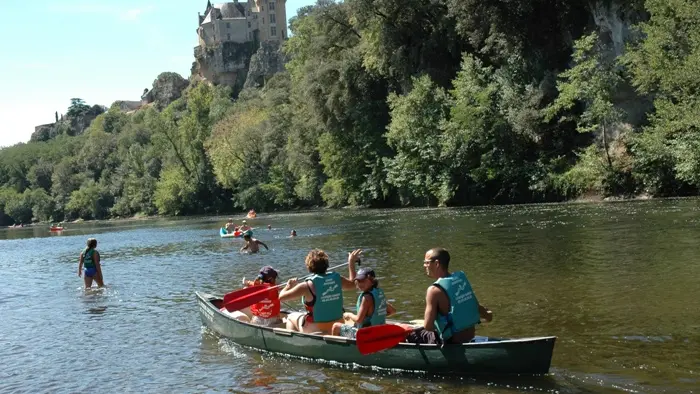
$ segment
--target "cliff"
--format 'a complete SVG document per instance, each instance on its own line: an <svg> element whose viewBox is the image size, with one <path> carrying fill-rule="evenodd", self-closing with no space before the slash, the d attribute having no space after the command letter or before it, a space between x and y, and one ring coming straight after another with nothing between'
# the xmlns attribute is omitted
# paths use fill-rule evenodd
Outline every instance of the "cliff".
<svg viewBox="0 0 700 394"><path fill-rule="evenodd" d="M98 105L94 105L75 115L62 116L58 122L36 126L35 131L30 138L30 142L45 141L52 139L61 134L74 135L82 134L89 126L92 121L98 116L106 111L105 107Z"/></svg>

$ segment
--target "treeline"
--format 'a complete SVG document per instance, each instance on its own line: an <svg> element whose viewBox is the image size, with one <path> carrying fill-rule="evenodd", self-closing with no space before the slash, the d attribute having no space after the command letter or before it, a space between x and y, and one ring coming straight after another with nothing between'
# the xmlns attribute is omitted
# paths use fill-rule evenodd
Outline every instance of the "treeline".
<svg viewBox="0 0 700 394"><path fill-rule="evenodd" d="M700 8L695 0L606 1L558 0L509 1L445 0L349 0L339 3L324 0L301 10L291 24L292 35L283 48L290 57L286 72L274 75L261 89L246 89L233 99L231 90L192 80L181 97L162 109L150 106L128 115L115 106L96 118L81 136L60 135L50 141L17 145L0 151L0 220L4 223L161 213L170 215L219 212L252 208L262 211L303 206L364 206L451 205L558 201L586 194L628 196L644 193L655 196L696 194L700 185L700 72Z"/></svg>

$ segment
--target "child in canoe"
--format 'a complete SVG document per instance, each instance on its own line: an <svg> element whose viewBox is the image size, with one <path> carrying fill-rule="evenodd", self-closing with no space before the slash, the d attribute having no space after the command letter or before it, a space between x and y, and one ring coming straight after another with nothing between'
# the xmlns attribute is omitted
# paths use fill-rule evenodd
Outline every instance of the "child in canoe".
<svg viewBox="0 0 700 394"><path fill-rule="evenodd" d="M273 297L265 299L243 311L235 311L230 313L231 316L239 320L266 327L271 326L275 326L282 323L280 316L281 305L278 297L279 289L275 289ZM247 287L262 285L266 287L272 287L276 286L276 281L278 274L276 270L270 266L266 266L261 269L257 278L253 281L247 281L244 279L243 285ZM252 318L248 316L247 311L248 309Z"/></svg>
<svg viewBox="0 0 700 394"><path fill-rule="evenodd" d="M378 286L374 271L370 267L366 267L359 270L354 280L358 289L363 292L359 296L357 302L357 314L346 312L343 315L344 320L353 324L334 323L332 330L332 335L341 336L354 339L359 328L362 328L386 323L386 317L396 313L395 309L391 304L387 302L384 293Z"/></svg>
<svg viewBox="0 0 700 394"><path fill-rule="evenodd" d="M81 277L84 273L84 283L86 290L92 287L93 279L97 284L99 288L104 287L100 261L100 253L95 249L97 245L97 240L94 238L88 238L85 250L80 254L79 259L78 276Z"/></svg>

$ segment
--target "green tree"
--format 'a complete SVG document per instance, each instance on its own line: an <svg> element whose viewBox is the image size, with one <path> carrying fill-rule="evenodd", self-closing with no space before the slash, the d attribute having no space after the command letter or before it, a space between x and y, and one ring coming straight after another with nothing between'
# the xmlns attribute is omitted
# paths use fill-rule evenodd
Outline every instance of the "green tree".
<svg viewBox="0 0 700 394"><path fill-rule="evenodd" d="M449 115L450 98L444 90L436 86L428 75L413 80L413 89L403 97L395 94L389 95L389 105L391 109L391 119L386 136L388 143L396 152L396 156L386 159L388 182L397 187L403 202L407 203L416 198L428 203L433 199L442 205L453 196L449 193L443 194L450 186L444 184L444 176L446 172L446 164L442 157L441 146L443 124Z"/></svg>

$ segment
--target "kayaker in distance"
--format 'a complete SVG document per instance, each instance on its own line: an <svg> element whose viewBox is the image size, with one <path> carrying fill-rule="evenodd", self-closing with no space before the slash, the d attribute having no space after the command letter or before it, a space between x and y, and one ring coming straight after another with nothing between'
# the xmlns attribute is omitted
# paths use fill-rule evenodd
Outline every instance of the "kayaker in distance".
<svg viewBox="0 0 700 394"><path fill-rule="evenodd" d="M410 343L431 344L441 343L450 344L468 343L475 337L475 326L480 323L480 317L488 322L492 320L492 312L479 303L466 276L463 271L449 272L450 254L445 248L434 248L427 251L424 258L423 266L427 275L436 280L428 289L426 295L426 306L424 316L424 327L409 334L406 341Z"/></svg>
<svg viewBox="0 0 700 394"><path fill-rule="evenodd" d="M357 315L346 311L343 315L344 320L353 324L334 323L332 330L332 335L341 336L354 339L358 329L375 325L386 324L386 317L390 316L396 312L395 308L391 304L387 302L384 292L378 286L374 271L368 267L364 267L359 270L354 280L357 284L357 288L362 292L359 296L356 305Z"/></svg>
<svg viewBox="0 0 700 394"><path fill-rule="evenodd" d="M79 259L78 275L80 278L83 274L83 266L84 268L84 283L86 289L91 288L93 280L95 280L99 288L104 287L100 261L100 253L95 249L97 245L97 241L94 237L87 240L87 248L80 254Z"/></svg>
<svg viewBox="0 0 700 394"><path fill-rule="evenodd" d="M269 250L268 246L264 243L254 238L247 232L243 237L245 242L244 246L240 248L240 252L243 252L244 250L248 250L248 253L257 253L259 250L259 245L264 246L266 250Z"/></svg>
<svg viewBox="0 0 700 394"><path fill-rule="evenodd" d="M279 325L283 323L280 317L281 306L278 296L280 290L275 288L274 297L268 298L241 311L234 311L229 314L238 320L266 327ZM244 287L250 287L259 285L263 285L267 287L273 287L277 284L276 281L278 274L276 270L270 266L266 266L261 269L257 278L253 281L243 281ZM252 318L246 312L249 311ZM221 309L225 312L225 307Z"/></svg>
<svg viewBox="0 0 700 394"><path fill-rule="evenodd" d="M334 323L342 323L343 311L343 290L349 290L354 289L355 263L360 260L361 250L355 250L348 255L349 278L342 277L336 272L327 272L329 265L329 257L325 252L319 249L315 249L310 251L305 260L305 264L308 270L313 276L300 283L294 278L290 279L285 287L280 293L279 297L282 302L300 298L307 312L295 312L288 315L286 327L290 330L311 333L320 331L326 334L330 333Z"/></svg>

